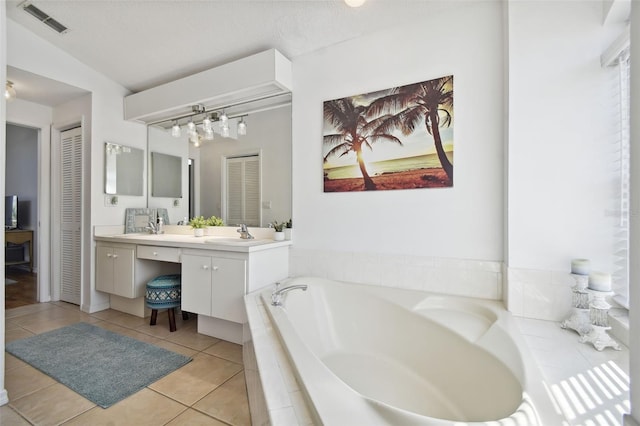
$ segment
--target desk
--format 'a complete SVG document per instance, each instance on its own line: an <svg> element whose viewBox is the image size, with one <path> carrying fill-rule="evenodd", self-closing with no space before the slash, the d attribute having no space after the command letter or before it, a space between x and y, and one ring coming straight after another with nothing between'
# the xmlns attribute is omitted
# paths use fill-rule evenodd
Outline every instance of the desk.
<svg viewBox="0 0 640 426"><path fill-rule="evenodd" d="M5 230L5 242L17 244L23 244L28 243L29 253L29 261L22 261L6 262L5 265L16 265L29 263L29 268L30 272L33 272L33 230L19 229L15 229L11 230Z"/></svg>

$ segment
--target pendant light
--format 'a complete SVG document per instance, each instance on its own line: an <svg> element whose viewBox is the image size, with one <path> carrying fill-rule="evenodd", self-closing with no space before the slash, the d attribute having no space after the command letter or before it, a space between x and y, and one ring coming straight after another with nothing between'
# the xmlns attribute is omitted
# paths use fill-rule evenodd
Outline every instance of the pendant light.
<svg viewBox="0 0 640 426"><path fill-rule="evenodd" d="M8 103L9 102L13 101L16 97L16 92L12 81L7 80L6 82L5 89L5 99Z"/></svg>
<svg viewBox="0 0 640 426"><path fill-rule="evenodd" d="M244 117L241 117L241 120L238 122L237 127L237 131L238 135L242 135L243 136L247 134L247 125L245 121L244 122Z"/></svg>
<svg viewBox="0 0 640 426"><path fill-rule="evenodd" d="M174 121L171 131L171 135L175 138L177 138L181 137L181 129L177 122L178 121Z"/></svg>

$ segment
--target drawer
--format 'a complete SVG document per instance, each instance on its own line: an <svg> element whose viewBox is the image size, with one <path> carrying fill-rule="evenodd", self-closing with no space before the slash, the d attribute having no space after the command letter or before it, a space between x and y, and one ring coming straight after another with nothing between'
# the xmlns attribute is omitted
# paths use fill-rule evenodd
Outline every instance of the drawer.
<svg viewBox="0 0 640 426"><path fill-rule="evenodd" d="M180 263L180 249L172 247L146 246L144 245L137 245L137 258L142 259L147 259L160 261Z"/></svg>

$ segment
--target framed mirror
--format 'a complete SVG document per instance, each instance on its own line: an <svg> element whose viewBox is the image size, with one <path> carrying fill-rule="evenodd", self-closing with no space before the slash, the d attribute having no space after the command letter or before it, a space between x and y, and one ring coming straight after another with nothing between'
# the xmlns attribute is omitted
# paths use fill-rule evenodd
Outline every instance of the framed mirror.
<svg viewBox="0 0 640 426"><path fill-rule="evenodd" d="M258 216L253 226L265 226L274 221L286 221L291 217L291 103L273 108L239 113L234 115L232 109L228 109L230 133L228 137L224 137L219 130L219 122L213 122L215 132L213 140L199 139L198 147L187 135L186 118L181 123L181 134L178 138L171 135L173 120L148 126L148 152L168 153L182 157L182 198L177 203L168 203L156 195L152 187L149 191L148 208L167 207L170 218L174 221L201 215L207 217L214 215L223 218L228 226L235 226L238 215L228 210L230 205L238 205L239 192L230 188L247 188L247 185L234 185L233 176L228 169L229 159L258 154L260 163L256 192L251 193L258 197ZM246 135L238 135L237 126L241 118L246 124ZM202 135L202 127L198 122L198 131ZM256 204L256 200L252 198L251 203Z"/></svg>
<svg viewBox="0 0 640 426"><path fill-rule="evenodd" d="M143 196L143 191L144 151L140 149L126 146L110 142L105 142L105 194Z"/></svg>

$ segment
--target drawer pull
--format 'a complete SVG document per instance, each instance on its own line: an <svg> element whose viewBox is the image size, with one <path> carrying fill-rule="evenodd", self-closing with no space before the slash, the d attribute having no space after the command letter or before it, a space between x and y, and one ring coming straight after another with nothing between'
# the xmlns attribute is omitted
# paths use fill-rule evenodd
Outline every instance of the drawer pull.
<svg viewBox="0 0 640 426"><path fill-rule="evenodd" d="M216 271L220 268L218 266L214 266L213 269L215 271Z"/></svg>
<svg viewBox="0 0 640 426"><path fill-rule="evenodd" d="M113 256L114 259L118 257L117 253L116 255L115 253Z"/></svg>
<svg viewBox="0 0 640 426"><path fill-rule="evenodd" d="M112 255L113 254L109 253L107 255L108 258L112 257Z"/></svg>
<svg viewBox="0 0 640 426"><path fill-rule="evenodd" d="M210 268L209 267L208 265L204 265L203 264L202 269L206 270Z"/></svg>
<svg viewBox="0 0 640 426"><path fill-rule="evenodd" d="M158 256L158 253L157 252L153 252L153 253L154 256Z"/></svg>

